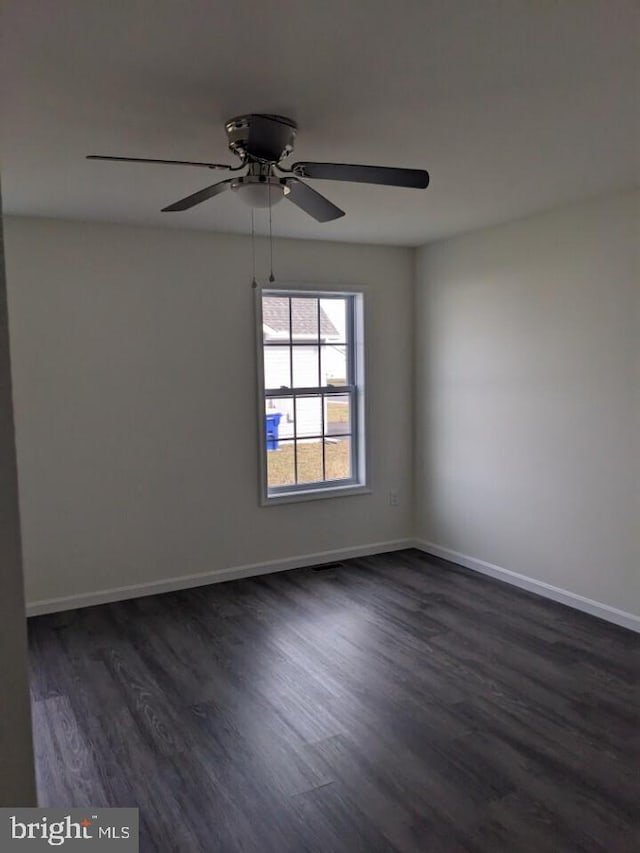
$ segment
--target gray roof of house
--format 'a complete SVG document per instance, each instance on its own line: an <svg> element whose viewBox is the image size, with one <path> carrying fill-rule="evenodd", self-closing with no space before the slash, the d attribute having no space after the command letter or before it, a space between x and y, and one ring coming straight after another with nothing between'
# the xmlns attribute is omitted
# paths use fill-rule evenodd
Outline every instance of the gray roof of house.
<svg viewBox="0 0 640 853"><path fill-rule="evenodd" d="M266 297L262 299L263 323L275 332L289 332L289 299L281 297ZM317 303L314 299L293 299L294 335L316 335L318 326ZM339 333L321 306L320 311L320 328L322 337L337 337Z"/></svg>

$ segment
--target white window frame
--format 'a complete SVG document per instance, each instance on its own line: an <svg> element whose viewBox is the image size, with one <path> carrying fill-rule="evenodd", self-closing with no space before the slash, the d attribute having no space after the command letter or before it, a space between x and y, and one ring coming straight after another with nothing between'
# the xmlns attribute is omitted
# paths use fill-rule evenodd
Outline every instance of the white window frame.
<svg viewBox="0 0 640 853"><path fill-rule="evenodd" d="M364 289L355 286L288 283L260 283L255 291L257 370L258 433L260 484L260 504L266 507L277 504L371 493L367 478L369 470L366 435L365 350ZM351 309L349 360L349 379L351 383L346 391L351 397L351 468L353 476L348 480L339 480L297 484L269 489L267 478L267 455L265 421L265 399L280 396L289 398L317 392L340 393L335 386L326 387L270 389L268 396L264 384L263 331L262 297L267 295L284 296L290 298L301 297L324 298L349 297Z"/></svg>

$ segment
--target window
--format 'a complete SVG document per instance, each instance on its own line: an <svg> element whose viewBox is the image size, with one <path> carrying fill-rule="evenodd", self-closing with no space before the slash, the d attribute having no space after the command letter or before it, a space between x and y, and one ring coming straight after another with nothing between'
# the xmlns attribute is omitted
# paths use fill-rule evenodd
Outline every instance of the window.
<svg viewBox="0 0 640 853"><path fill-rule="evenodd" d="M262 498L266 503L350 493L365 487L364 428L364 367L362 294L314 290L279 290L265 289L259 292L260 407L261 429Z"/></svg>

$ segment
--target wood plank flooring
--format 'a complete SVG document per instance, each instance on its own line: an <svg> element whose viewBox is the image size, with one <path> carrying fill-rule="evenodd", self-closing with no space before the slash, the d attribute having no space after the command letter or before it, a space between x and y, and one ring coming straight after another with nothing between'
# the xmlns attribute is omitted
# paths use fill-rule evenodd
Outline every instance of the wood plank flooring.
<svg viewBox="0 0 640 853"><path fill-rule="evenodd" d="M453 853L463 851L631 853L640 849L639 710L640 636L413 550L355 560L328 571L300 570L30 619L31 678L39 795L42 806L139 806L142 851L247 853Z"/></svg>

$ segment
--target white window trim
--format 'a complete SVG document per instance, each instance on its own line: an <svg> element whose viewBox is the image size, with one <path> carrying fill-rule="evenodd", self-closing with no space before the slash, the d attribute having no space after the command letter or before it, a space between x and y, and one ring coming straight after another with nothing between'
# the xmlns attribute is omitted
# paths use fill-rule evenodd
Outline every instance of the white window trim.
<svg viewBox="0 0 640 853"><path fill-rule="evenodd" d="M255 289L255 315L257 402L259 485L259 501L261 506L271 506L280 504L358 495L371 494L372 490L369 486L370 461L368 443L366 439L368 410L365 380L367 372L365 307L364 302L365 288L361 286L333 284L278 282L260 282ZM285 292L288 297L316 295L320 298L342 295L355 297L354 339L354 350L356 386L356 429L357 479L349 481L332 481L321 484L299 484L279 493L269 493L267 482L267 460L266 437L264 426L264 404L265 398L264 377L262 295L268 291Z"/></svg>

